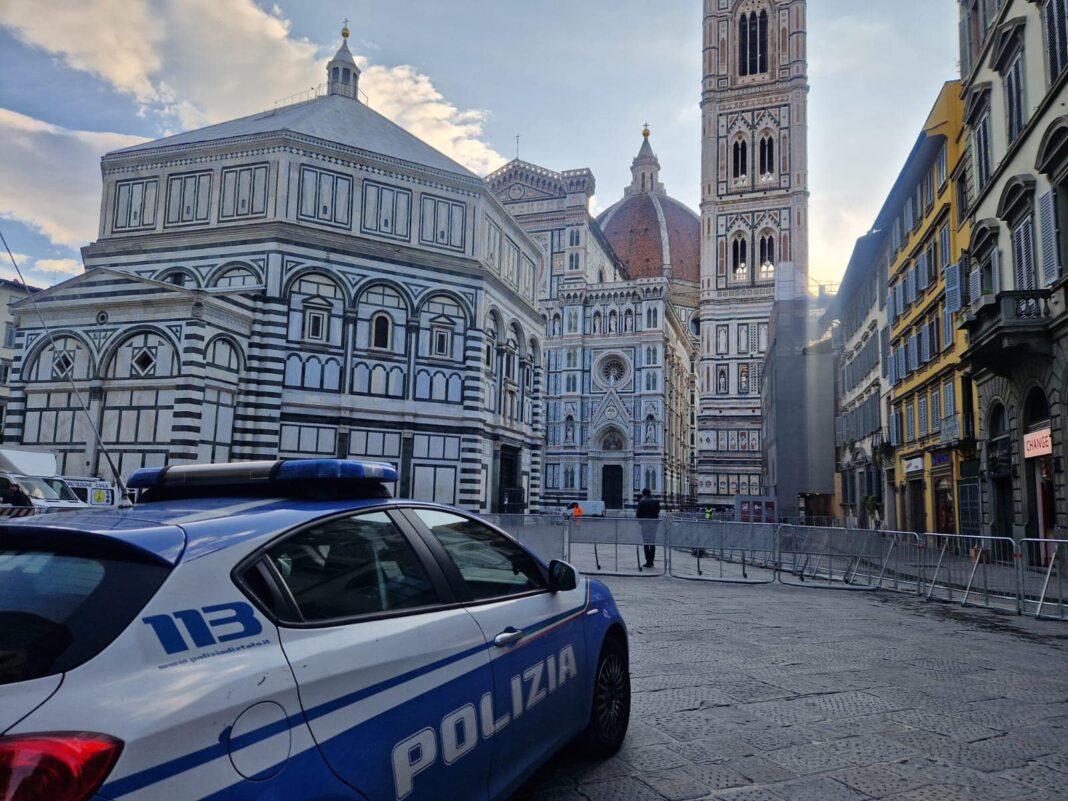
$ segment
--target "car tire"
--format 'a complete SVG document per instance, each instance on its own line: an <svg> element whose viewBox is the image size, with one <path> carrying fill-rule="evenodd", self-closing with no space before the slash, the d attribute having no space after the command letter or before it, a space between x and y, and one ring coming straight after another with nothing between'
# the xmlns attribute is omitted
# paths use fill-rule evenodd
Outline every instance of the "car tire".
<svg viewBox="0 0 1068 801"><path fill-rule="evenodd" d="M588 754L595 757L608 757L618 752L625 738L629 721L631 698L630 680L627 650L623 641L619 637L611 636L603 642L596 669L589 721L580 738L581 745Z"/></svg>

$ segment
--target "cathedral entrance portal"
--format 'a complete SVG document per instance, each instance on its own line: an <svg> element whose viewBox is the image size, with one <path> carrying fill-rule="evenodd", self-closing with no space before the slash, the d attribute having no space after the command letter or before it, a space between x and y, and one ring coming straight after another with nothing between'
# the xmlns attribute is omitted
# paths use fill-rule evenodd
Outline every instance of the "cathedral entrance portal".
<svg viewBox="0 0 1068 801"><path fill-rule="evenodd" d="M602 499L607 509L620 510L624 508L623 485L623 467L618 465L604 465L602 469Z"/></svg>

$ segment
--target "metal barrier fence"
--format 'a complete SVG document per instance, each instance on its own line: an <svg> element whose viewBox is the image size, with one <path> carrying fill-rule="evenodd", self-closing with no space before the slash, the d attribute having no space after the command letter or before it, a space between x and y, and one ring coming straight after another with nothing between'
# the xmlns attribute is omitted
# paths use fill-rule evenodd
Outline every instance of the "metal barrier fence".
<svg viewBox="0 0 1068 801"><path fill-rule="evenodd" d="M654 577L666 575L670 558L665 537L671 520L581 517L568 519L567 523L568 559L579 571L593 575Z"/></svg>
<svg viewBox="0 0 1068 801"><path fill-rule="evenodd" d="M486 514L481 516L490 523L507 532L532 551L546 563L554 559L566 560L568 556L567 541L567 530L564 517L559 514L535 515L509 514Z"/></svg>
<svg viewBox="0 0 1068 801"><path fill-rule="evenodd" d="M669 529L669 574L675 578L696 581L753 584L767 584L774 581L778 562L777 551L777 526L770 524L752 524L698 520L672 520Z"/></svg>
<svg viewBox="0 0 1068 801"><path fill-rule="evenodd" d="M982 537L774 524L753 524L695 519L691 516L649 520L629 518L566 518L560 515L497 515L484 515L485 519L510 533L545 561L564 559L588 575L636 577L669 577L682 580L756 585L777 582L787 586L868 591L885 590L909 593L923 599L1032 615L1038 618L1068 621L1068 539L1024 539L1018 542L1006 537Z"/></svg>
<svg viewBox="0 0 1068 801"><path fill-rule="evenodd" d="M1058 539L1039 539L1025 538L1020 543L1019 575L1020 579L1021 611L1045 619L1068 620L1068 540Z"/></svg>
<svg viewBox="0 0 1068 801"><path fill-rule="evenodd" d="M927 600L959 601L962 606L979 606L1008 609L1022 612L1016 545L1010 537L975 537L955 535L926 534L921 537L928 556L928 573L925 584L924 595Z"/></svg>

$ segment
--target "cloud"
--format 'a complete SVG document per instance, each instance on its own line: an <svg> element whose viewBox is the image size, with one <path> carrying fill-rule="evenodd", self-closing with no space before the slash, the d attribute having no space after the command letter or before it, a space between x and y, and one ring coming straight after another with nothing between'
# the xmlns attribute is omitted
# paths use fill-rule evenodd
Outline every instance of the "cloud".
<svg viewBox="0 0 1068 801"><path fill-rule="evenodd" d="M48 14L42 14L37 0L5 0L0 5L0 23L14 31L23 42L55 55L65 66L93 74L118 91L137 99L143 115L157 118L161 135L174 129L186 130L271 109L278 100L309 91L325 82L325 63L338 45L323 46L291 35L290 24L277 5L266 11L251 0L81 0L50 0ZM367 67L360 84L374 108L473 171L483 175L506 161L483 141L486 112L461 109L444 98L428 77L412 67L371 65L361 57L361 67Z"/></svg>
<svg viewBox="0 0 1068 801"><path fill-rule="evenodd" d="M11 253L22 275L31 286L48 286L83 272L83 266L78 260L70 258L38 259L23 253ZM19 274L11 264L6 252L0 253L0 278L20 282Z"/></svg>
<svg viewBox="0 0 1068 801"><path fill-rule="evenodd" d="M120 134L69 130L0 107L0 140L5 144L0 150L0 217L19 220L46 236L53 244L75 248L96 237L101 193L99 158L105 152L143 142L143 138Z"/></svg>

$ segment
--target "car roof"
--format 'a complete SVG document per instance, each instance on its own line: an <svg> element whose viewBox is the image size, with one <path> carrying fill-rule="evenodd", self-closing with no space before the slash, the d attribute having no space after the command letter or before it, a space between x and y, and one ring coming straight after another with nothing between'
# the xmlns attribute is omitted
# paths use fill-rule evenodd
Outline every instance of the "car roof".
<svg viewBox="0 0 1068 801"><path fill-rule="evenodd" d="M217 551L259 539L264 539L323 516L372 507L408 505L414 501L385 498L342 500L308 500L289 498L238 497L200 498L164 501L116 510L106 509L58 513L6 520L0 527L0 542L5 531L15 532L33 530L59 534L86 535L120 541L171 565L198 558Z"/></svg>

